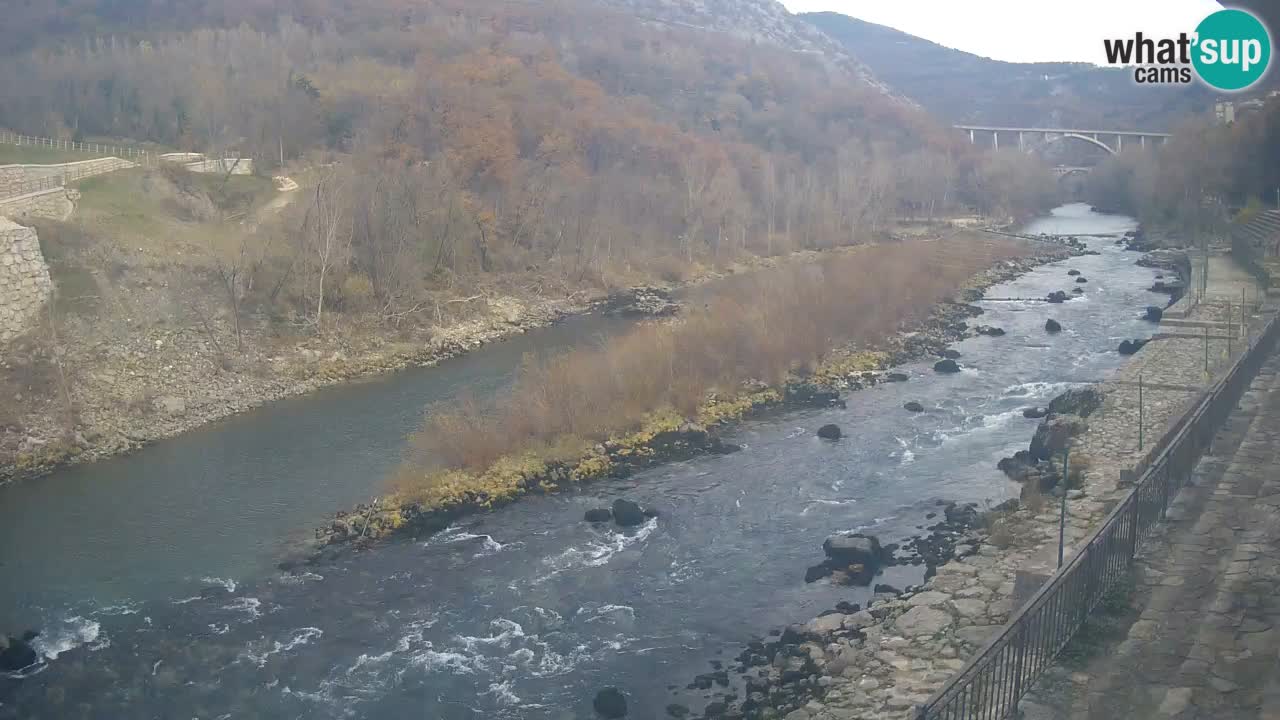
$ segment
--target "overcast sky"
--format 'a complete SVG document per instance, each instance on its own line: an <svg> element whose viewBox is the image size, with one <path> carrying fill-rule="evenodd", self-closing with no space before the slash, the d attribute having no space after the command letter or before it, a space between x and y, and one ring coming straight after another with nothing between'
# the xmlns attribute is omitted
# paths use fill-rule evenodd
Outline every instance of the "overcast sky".
<svg viewBox="0 0 1280 720"><path fill-rule="evenodd" d="M1138 30L1148 36L1165 37L1193 31L1202 18L1221 7L1215 0L998 0L780 0L791 12L833 11L894 28L948 46L995 59L1017 62L1062 61L1104 62L1103 38L1132 36Z"/></svg>

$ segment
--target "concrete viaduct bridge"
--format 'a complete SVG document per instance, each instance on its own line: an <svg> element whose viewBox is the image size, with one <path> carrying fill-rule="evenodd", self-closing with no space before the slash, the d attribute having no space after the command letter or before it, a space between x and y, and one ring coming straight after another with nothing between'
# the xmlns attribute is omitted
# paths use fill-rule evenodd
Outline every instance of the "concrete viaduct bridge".
<svg viewBox="0 0 1280 720"><path fill-rule="evenodd" d="M1015 136L1019 150L1026 150L1026 138L1039 138L1049 143L1070 139L1094 145L1101 148L1110 154L1116 154L1123 150L1126 139L1131 143L1135 141L1142 147L1146 146L1149 140L1154 143L1163 144L1171 135L1167 133L1114 130L1094 130L1059 128L1006 127L966 125L957 125L956 128L968 132L971 143L977 143L980 138L990 135L993 148L999 148L1001 135L1011 139Z"/></svg>

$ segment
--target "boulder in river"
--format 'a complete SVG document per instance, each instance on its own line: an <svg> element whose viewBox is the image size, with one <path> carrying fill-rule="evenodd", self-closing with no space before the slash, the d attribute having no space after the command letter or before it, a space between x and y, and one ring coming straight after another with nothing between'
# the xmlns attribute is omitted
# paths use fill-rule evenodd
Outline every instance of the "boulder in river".
<svg viewBox="0 0 1280 720"><path fill-rule="evenodd" d="M1081 271L1080 271L1076 269L1070 269L1067 274L1070 276L1077 276L1081 274Z"/></svg>
<svg viewBox="0 0 1280 720"><path fill-rule="evenodd" d="M39 635L33 631L25 633L22 637L11 637L0 634L0 672L15 672L35 664L39 658L29 642Z"/></svg>
<svg viewBox="0 0 1280 720"><path fill-rule="evenodd" d="M1077 277L1075 282L1079 284L1089 283L1088 282L1087 278L1080 276L1081 277Z"/></svg>
<svg viewBox="0 0 1280 720"><path fill-rule="evenodd" d="M872 567L878 567L884 559L884 551L878 539L874 536L857 533L840 533L828 537L823 544L824 553L834 562L845 565L857 563Z"/></svg>
<svg viewBox="0 0 1280 720"><path fill-rule="evenodd" d="M956 373L960 372L960 366L952 359L945 359L939 361L934 364L933 369L939 373Z"/></svg>
<svg viewBox="0 0 1280 720"><path fill-rule="evenodd" d="M1012 480L1019 482L1024 482L1035 472L1035 466L1031 460L1029 451L1020 451L1012 457L1001 458L996 467Z"/></svg>
<svg viewBox="0 0 1280 720"><path fill-rule="evenodd" d="M1084 293L1084 289L1080 287L1077 287L1073 288L1072 293L1077 295L1082 294Z"/></svg>
<svg viewBox="0 0 1280 720"><path fill-rule="evenodd" d="M613 720L625 717L627 713L627 705L625 697L621 691L613 687L606 687L598 692L593 701L593 708L599 716Z"/></svg>
<svg viewBox="0 0 1280 720"><path fill-rule="evenodd" d="M961 357L961 353L953 349L944 349L938 352L939 356L946 359L957 360Z"/></svg>
<svg viewBox="0 0 1280 720"><path fill-rule="evenodd" d="M1136 354L1141 348L1147 344L1148 340L1140 340L1126 340L1121 342L1118 348L1119 353L1126 356Z"/></svg>
<svg viewBox="0 0 1280 720"><path fill-rule="evenodd" d="M638 526L644 523L647 518L646 514L642 508L637 503L623 499L616 499L612 506L612 514L613 518L618 525L624 527Z"/></svg>
<svg viewBox="0 0 1280 720"><path fill-rule="evenodd" d="M924 408L922 404L916 401L910 401L905 403L903 407L909 412L918 413L923 412Z"/></svg>
<svg viewBox="0 0 1280 720"><path fill-rule="evenodd" d="M1057 333L1062 331L1062 325L1053 319L1046 320L1044 328L1047 333Z"/></svg>
<svg viewBox="0 0 1280 720"><path fill-rule="evenodd" d="M613 512L608 508L594 508L586 511L584 515L584 520L588 522L610 522L613 518Z"/></svg>
<svg viewBox="0 0 1280 720"><path fill-rule="evenodd" d="M1103 395L1094 387L1084 387L1069 390L1052 399L1048 407L1049 414L1058 415L1075 415L1081 417L1087 417L1100 408L1103 402Z"/></svg>
<svg viewBox="0 0 1280 720"><path fill-rule="evenodd" d="M899 372L891 372L885 375L885 382L904 382L910 378L907 374Z"/></svg>
<svg viewBox="0 0 1280 720"><path fill-rule="evenodd" d="M978 526L980 516L975 503L958 504L956 503L949 503L944 510L944 515L948 524L957 527L969 528Z"/></svg>
<svg viewBox="0 0 1280 720"><path fill-rule="evenodd" d="M1081 417L1073 415L1056 415L1044 420L1038 427L1032 439L1029 450L1032 458L1037 461L1047 460L1060 455L1070 444L1073 438L1087 431L1088 425Z"/></svg>
<svg viewBox="0 0 1280 720"><path fill-rule="evenodd" d="M1048 408L1036 406L1038 407L1030 407L1023 409L1022 413L1024 418L1033 419L1039 419L1047 416L1049 412Z"/></svg>
<svg viewBox="0 0 1280 720"><path fill-rule="evenodd" d="M1054 291L1046 297L1047 302L1055 304L1064 303L1067 299L1067 294L1063 291Z"/></svg>
<svg viewBox="0 0 1280 720"><path fill-rule="evenodd" d="M842 432L838 425L832 424L828 424L819 428L817 432L818 437L829 440L839 440L842 436Z"/></svg>
<svg viewBox="0 0 1280 720"><path fill-rule="evenodd" d="M1153 322L1161 322L1163 314L1163 309L1158 306L1148 306L1145 311L1144 319Z"/></svg>
<svg viewBox="0 0 1280 720"><path fill-rule="evenodd" d="M1004 336L1006 332L1004 329L997 327L982 325L975 328L976 332L980 335L984 335L994 337Z"/></svg>

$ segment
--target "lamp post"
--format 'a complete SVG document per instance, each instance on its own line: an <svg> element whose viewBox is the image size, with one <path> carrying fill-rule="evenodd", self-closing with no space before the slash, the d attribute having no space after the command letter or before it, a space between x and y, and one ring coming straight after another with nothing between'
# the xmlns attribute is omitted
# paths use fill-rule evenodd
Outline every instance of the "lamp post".
<svg viewBox="0 0 1280 720"><path fill-rule="evenodd" d="M1064 448L1063 455L1063 475L1061 491L1060 520L1058 552L1058 569L1062 567L1064 557L1065 537L1066 506L1069 479L1068 466L1069 448Z"/></svg>

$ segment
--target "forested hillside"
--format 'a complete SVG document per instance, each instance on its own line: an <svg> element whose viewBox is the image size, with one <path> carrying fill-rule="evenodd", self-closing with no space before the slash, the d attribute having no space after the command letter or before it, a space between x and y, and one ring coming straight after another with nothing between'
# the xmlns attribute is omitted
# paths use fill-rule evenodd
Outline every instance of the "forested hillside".
<svg viewBox="0 0 1280 720"><path fill-rule="evenodd" d="M583 282L603 282L639 268L716 263L747 253L762 255L862 242L876 236L890 218L966 206L988 213L1015 213L1044 205L1051 191L1032 161L1017 156L976 154L931 118L870 80L861 65L769 0L735 0L695 11L659 2L564 0L543 3L379 0L356 4L298 0L297 5L240 3L66 3L25 21L53 33L0 66L0 125L32 134L131 138L179 148L249 155L264 172L281 163L326 168L285 227L300 255L256 264L238 276L250 306L255 288L278 287L291 312L317 317L325 306L355 310L375 308L400 319L444 273L531 272ZM88 17L127 32L87 35Z"/></svg>

